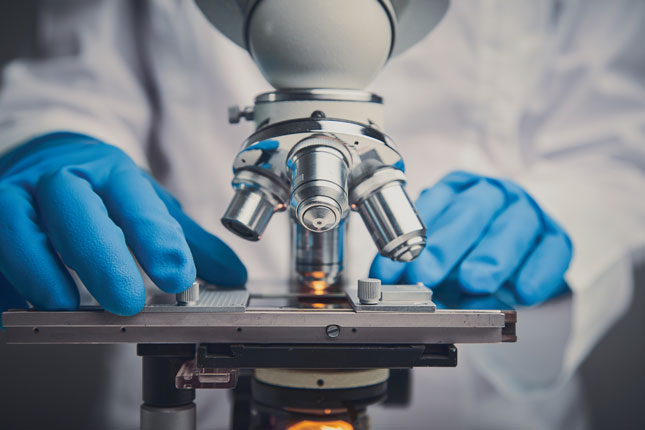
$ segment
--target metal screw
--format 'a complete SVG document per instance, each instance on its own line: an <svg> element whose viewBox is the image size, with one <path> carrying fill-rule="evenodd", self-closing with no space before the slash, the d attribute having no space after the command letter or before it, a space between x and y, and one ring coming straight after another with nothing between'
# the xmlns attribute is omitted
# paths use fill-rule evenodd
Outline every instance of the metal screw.
<svg viewBox="0 0 645 430"><path fill-rule="evenodd" d="M254 106L248 106L242 109L238 106L232 106L228 108L228 115L229 123L236 124L240 122L241 118L243 118L250 121L254 119Z"/></svg>
<svg viewBox="0 0 645 430"><path fill-rule="evenodd" d="M339 336L340 334L340 327L337 325L330 325L326 327L326 333L329 338L335 338Z"/></svg>

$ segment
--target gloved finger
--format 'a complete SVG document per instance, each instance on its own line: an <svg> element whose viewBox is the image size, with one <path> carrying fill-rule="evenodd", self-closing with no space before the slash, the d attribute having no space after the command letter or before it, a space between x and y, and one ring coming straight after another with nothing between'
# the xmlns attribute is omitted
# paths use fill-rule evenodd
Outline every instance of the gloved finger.
<svg viewBox="0 0 645 430"><path fill-rule="evenodd" d="M372 262L369 272L369 277L380 279L383 283L390 284L398 284L405 270L406 263L393 261L389 258L379 255L377 255Z"/></svg>
<svg viewBox="0 0 645 430"><path fill-rule="evenodd" d="M178 221L182 228L191 251L199 277L212 284L223 286L237 286L244 285L247 280L247 270L239 258L231 248L218 238L201 228L197 223L184 213L176 199L153 179L149 178L157 193L166 206L171 215Z"/></svg>
<svg viewBox="0 0 645 430"><path fill-rule="evenodd" d="M105 309L118 315L133 315L140 311L145 303L145 289L142 277L128 248L122 230L109 218L105 205L87 180L76 175L74 169L66 168L53 174L43 176L37 185L36 198L40 213L49 238L65 264L75 271L88 290Z"/></svg>
<svg viewBox="0 0 645 430"><path fill-rule="evenodd" d="M461 192L480 181L484 177L465 171L457 170L449 173L444 176L439 182L445 183L453 188L457 191Z"/></svg>
<svg viewBox="0 0 645 430"><path fill-rule="evenodd" d="M133 163L132 168L123 168L112 171L108 179L96 189L103 201L112 220L122 229L128 246L144 270L155 284L165 292L176 293L184 291L195 281L196 271L192 256L182 230L176 220L172 217L148 180Z"/></svg>
<svg viewBox="0 0 645 430"><path fill-rule="evenodd" d="M506 198L503 190L487 181L481 180L457 195L452 203L428 228L426 247L419 257L407 265L405 273L406 280L411 283L423 282L426 286L434 286L440 283L478 240L491 222L504 207Z"/></svg>
<svg viewBox="0 0 645 430"><path fill-rule="evenodd" d="M515 293L518 301L525 305L532 305L540 303L566 290L567 286L564 280L564 275L569 266L572 256L572 246L570 240L561 229L552 229L543 236L533 252L529 255L517 276L515 283Z"/></svg>
<svg viewBox="0 0 645 430"><path fill-rule="evenodd" d="M476 310L487 309L491 310L498 309L507 309L508 305L505 304L501 301L494 295L472 296L466 296L464 295L462 300L459 303L458 309L471 309Z"/></svg>
<svg viewBox="0 0 645 430"><path fill-rule="evenodd" d="M448 207L458 193L464 190L478 181L479 177L467 172L457 171L444 176L438 183L431 187L424 190L415 201L415 205L423 221L427 225L432 224L437 217Z"/></svg>
<svg viewBox="0 0 645 430"><path fill-rule="evenodd" d="M515 201L494 220L487 231L484 237L467 256L459 266L458 277L460 288L467 293L492 293L498 290L503 283L511 277L526 256L533 248L542 228L541 220L535 209L519 189L514 193Z"/></svg>
<svg viewBox="0 0 645 430"><path fill-rule="evenodd" d="M38 309L47 310L75 310L79 304L79 293L71 277L57 255L48 238L39 224L31 196L24 189L13 186L5 186L0 189L0 271L11 286ZM2 287L3 291L12 295L10 287Z"/></svg>

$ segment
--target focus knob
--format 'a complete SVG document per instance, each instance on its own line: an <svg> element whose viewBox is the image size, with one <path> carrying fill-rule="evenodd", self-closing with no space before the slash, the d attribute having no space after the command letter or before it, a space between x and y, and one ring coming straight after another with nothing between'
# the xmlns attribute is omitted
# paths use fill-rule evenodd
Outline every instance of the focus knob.
<svg viewBox="0 0 645 430"><path fill-rule="evenodd" d="M367 278L365 279L360 279L358 282L358 297L361 304L378 304L381 298L381 282L379 279Z"/></svg>

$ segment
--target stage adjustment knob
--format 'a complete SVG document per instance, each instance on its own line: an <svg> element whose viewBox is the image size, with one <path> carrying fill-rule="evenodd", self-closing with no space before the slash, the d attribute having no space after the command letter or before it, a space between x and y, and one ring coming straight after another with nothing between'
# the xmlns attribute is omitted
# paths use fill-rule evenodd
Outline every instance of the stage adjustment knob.
<svg viewBox="0 0 645 430"><path fill-rule="evenodd" d="M380 301L381 297L381 282L379 279L368 278L364 279L360 279L358 282L358 297L361 304L376 304Z"/></svg>

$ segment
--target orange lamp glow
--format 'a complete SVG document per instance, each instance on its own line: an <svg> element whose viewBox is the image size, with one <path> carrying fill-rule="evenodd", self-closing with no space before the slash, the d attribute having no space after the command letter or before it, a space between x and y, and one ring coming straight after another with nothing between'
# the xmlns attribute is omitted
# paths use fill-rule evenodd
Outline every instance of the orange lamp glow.
<svg viewBox="0 0 645 430"><path fill-rule="evenodd" d="M287 430L353 430L354 428L352 425L345 421L340 420L328 421L316 421L304 420L293 424L288 427Z"/></svg>
<svg viewBox="0 0 645 430"><path fill-rule="evenodd" d="M314 295L322 295L324 294L326 289L327 289L327 283L324 281L312 281L311 284L312 289L313 287L313 291Z"/></svg>

